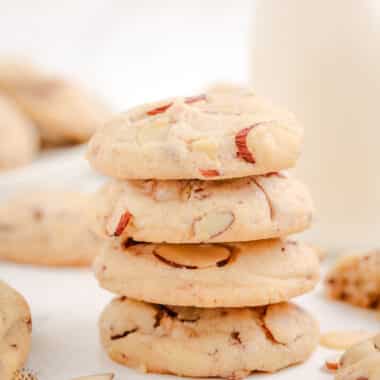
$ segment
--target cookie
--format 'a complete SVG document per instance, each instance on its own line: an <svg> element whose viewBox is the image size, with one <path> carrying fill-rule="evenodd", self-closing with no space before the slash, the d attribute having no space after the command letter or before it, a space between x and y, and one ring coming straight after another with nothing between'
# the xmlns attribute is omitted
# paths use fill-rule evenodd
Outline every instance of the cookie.
<svg viewBox="0 0 380 380"><path fill-rule="evenodd" d="M329 349L336 350L345 350L358 343L362 341L373 337L375 334L367 331L361 330L345 330L341 331L330 331L322 334L320 338L320 345Z"/></svg>
<svg viewBox="0 0 380 380"><path fill-rule="evenodd" d="M30 349L31 339L31 331L32 325L30 311L25 299L17 292L0 280L0 379L5 380L12 380L14 375L24 364L27 358Z"/></svg>
<svg viewBox="0 0 380 380"><path fill-rule="evenodd" d="M224 90L210 90L202 95L185 98L175 98L144 105L131 110L109 122L104 128L99 129L90 141L88 153L88 159L95 169L106 175L122 179L205 179L210 180L240 177L263 174L293 167L299 155L303 137L303 129L297 122L293 115L284 110L276 108L271 104L255 95L251 90L229 87Z"/></svg>
<svg viewBox="0 0 380 380"><path fill-rule="evenodd" d="M311 223L313 208L312 200L306 187L298 181L277 173L271 175L219 181L184 180L180 181L127 181L113 180L100 191L96 202L98 213L98 223L102 235L117 236L124 242L128 237L138 241L153 242L186 243L247 241L284 236L306 229Z"/></svg>
<svg viewBox="0 0 380 380"><path fill-rule="evenodd" d="M74 192L56 191L44 191L42 192L26 192L12 198L0 205L0 258L20 263L54 266L85 266L91 264L98 251L99 242L96 236L91 231L87 214L91 203L91 196Z"/></svg>
<svg viewBox="0 0 380 380"><path fill-rule="evenodd" d="M231 307L256 306L277 303L305 293L314 288L319 278L319 260L314 250L304 244L291 241L267 240L247 243L191 245L143 244L134 244L126 248L105 246L101 254L97 257L94 267L100 285L114 293L149 302L186 306L209 307Z"/></svg>
<svg viewBox="0 0 380 380"><path fill-rule="evenodd" d="M326 279L326 287L329 296L352 304L357 306L374 309L380 309L380 251L374 251L363 254L344 256L339 260L329 273Z"/></svg>
<svg viewBox="0 0 380 380"><path fill-rule="evenodd" d="M113 301L104 311L100 320L101 341L111 359L127 366L149 372L170 374L193 377L217 377L233 379L240 379L255 371L272 372L306 360L318 344L318 328L314 320L306 313L295 305L285 303L255 308L227 308L205 309L162 306L135 301L122 297Z"/></svg>
<svg viewBox="0 0 380 380"><path fill-rule="evenodd" d="M380 334L375 337L364 341L348 349L345 354L341 357L339 368L336 374L335 380L376 380L380 379Z"/></svg>
<svg viewBox="0 0 380 380"><path fill-rule="evenodd" d="M5 96L0 95L0 171L13 168L27 164L35 158L39 149L39 137L35 126L29 121L25 117L19 110L13 102Z"/></svg>
<svg viewBox="0 0 380 380"><path fill-rule="evenodd" d="M99 126L110 117L110 110L99 99L76 83L43 72L33 66L16 62L5 62L0 64L0 90L8 94L17 104L20 108L39 128L43 142L49 145L57 145L71 143L79 143L87 141Z"/></svg>

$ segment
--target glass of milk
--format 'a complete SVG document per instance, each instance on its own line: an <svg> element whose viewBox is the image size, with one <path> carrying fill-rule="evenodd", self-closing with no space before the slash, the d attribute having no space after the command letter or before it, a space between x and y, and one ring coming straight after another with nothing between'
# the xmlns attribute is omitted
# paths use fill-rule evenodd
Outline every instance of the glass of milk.
<svg viewBox="0 0 380 380"><path fill-rule="evenodd" d="M380 0L259 0L257 6L252 63L252 82L258 93L267 96L277 103L286 106L296 114L305 127L305 147L296 171L297 175L309 185L317 208L316 220L313 229L307 234L308 238L333 249L362 249L380 247Z"/></svg>

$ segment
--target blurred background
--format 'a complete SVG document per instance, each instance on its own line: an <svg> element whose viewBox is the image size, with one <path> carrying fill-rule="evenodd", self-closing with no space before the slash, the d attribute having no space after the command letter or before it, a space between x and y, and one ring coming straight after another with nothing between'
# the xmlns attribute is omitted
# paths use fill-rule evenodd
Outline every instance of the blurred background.
<svg viewBox="0 0 380 380"><path fill-rule="evenodd" d="M288 108L295 113L305 126L305 148L297 170L299 176L310 186L318 210L314 229L306 237L333 249L352 248L371 248L377 245L380 222L380 176L378 172L380 132L377 113L380 90L380 3L375 0L323 0L316 2L312 0L218 1L131 0L53 1L0 0L0 57L23 57L43 68L67 78L72 78L100 96L109 104L113 112L123 111L134 105L174 95L186 95L196 93L210 83L229 82L254 85L257 92ZM34 181L54 182L47 173L60 171L60 182L78 184L78 178L89 178L89 170L83 158L84 147L45 152L30 166L0 174L0 195L12 192L16 186Z"/></svg>
<svg viewBox="0 0 380 380"><path fill-rule="evenodd" d="M54 71L75 77L101 93L119 110L147 101L181 93L186 94L204 87L207 82L222 80L245 82L249 77L249 46L256 2L245 0L206 0L181 1L169 0L84 0L80 1L70 0L63 2L40 0L31 1L23 0L0 0L0 54L24 56Z"/></svg>

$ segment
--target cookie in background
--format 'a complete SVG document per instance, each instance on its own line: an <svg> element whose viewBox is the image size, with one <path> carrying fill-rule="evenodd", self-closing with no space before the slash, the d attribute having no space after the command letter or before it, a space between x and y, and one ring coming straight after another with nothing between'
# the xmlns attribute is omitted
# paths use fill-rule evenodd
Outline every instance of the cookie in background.
<svg viewBox="0 0 380 380"><path fill-rule="evenodd" d="M25 165L29 163L35 158L38 153L40 144L39 139L39 134L35 126L18 108L10 98L0 93L0 172L6 170Z"/></svg>
<svg viewBox="0 0 380 380"><path fill-rule="evenodd" d="M31 64L19 61L2 60L0 64L0 90L12 98L26 117L33 121L39 130L43 144L47 146L74 144L86 142L96 130L100 126L109 118L111 113L110 109L102 100L79 84L55 74L51 74Z"/></svg>
<svg viewBox="0 0 380 380"><path fill-rule="evenodd" d="M347 302L356 306L373 309L380 309L380 250L373 251L359 254L345 255L338 259L335 265L329 272L325 281L328 295L332 298Z"/></svg>
<svg viewBox="0 0 380 380"><path fill-rule="evenodd" d="M361 342L349 348L340 359L337 372L335 378L337 380L378 380L380 377L380 334L376 336Z"/></svg>
<svg viewBox="0 0 380 380"><path fill-rule="evenodd" d="M89 219L89 210L91 195L74 192L53 190L55 191L38 191L21 193L3 202L0 206L0 259L19 263L49 266L90 266L97 253L99 244L97 236L91 232Z"/></svg>

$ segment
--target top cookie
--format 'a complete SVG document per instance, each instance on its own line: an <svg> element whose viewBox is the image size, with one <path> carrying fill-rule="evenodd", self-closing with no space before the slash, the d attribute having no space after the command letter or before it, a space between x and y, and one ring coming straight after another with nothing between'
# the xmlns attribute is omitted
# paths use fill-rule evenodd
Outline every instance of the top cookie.
<svg viewBox="0 0 380 380"><path fill-rule="evenodd" d="M230 87L222 89L212 89L201 95L185 98L176 98L137 107L120 116L96 132L89 144L88 158L95 169L106 175L122 179L223 179L262 174L293 167L298 157L303 138L303 130L292 115L284 110L275 108L268 102L256 96L251 90Z"/></svg>
<svg viewBox="0 0 380 380"><path fill-rule="evenodd" d="M17 104L20 108L36 125L40 131L42 139L47 145L57 145L71 143L78 143L87 141L99 126L103 124L106 119L110 117L110 111L102 102L77 84L40 71L32 65L24 64L17 62L0 62L0 90L8 94Z"/></svg>

